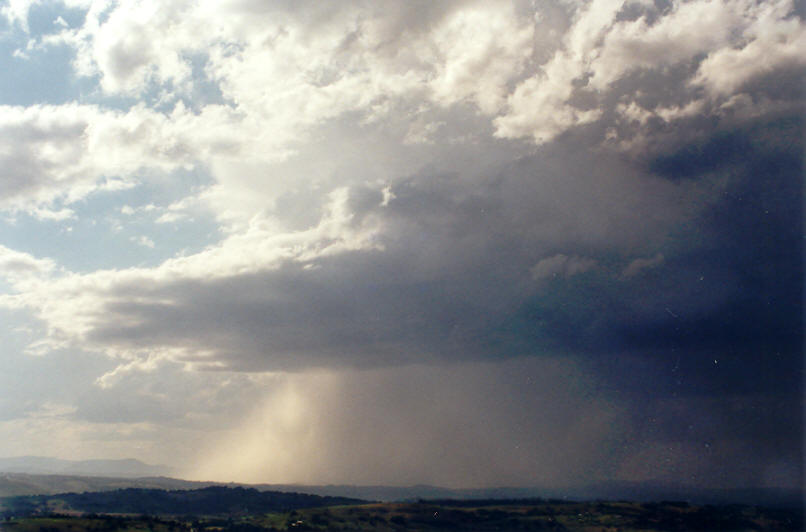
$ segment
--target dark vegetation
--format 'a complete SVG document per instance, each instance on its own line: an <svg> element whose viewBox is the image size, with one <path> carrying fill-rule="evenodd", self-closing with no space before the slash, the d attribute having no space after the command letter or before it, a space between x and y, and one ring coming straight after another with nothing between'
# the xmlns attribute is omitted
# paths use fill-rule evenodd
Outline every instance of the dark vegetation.
<svg viewBox="0 0 806 532"><path fill-rule="evenodd" d="M422 500L415 503L371 503L339 497L322 497L297 493L265 492L243 488L208 487L196 490L172 491L148 489L124 489L108 492L0 498L1 515L0 530L12 532L67 532L124 530L165 532L353 530L398 532L407 531L475 530L624 531L803 531L803 511L798 509L768 508L746 505L694 505L684 502L667 501L656 503L619 502L578 502L550 499Z"/></svg>
<svg viewBox="0 0 806 532"><path fill-rule="evenodd" d="M92 513L97 514L175 515L242 515L289 511L296 509L324 506L358 504L366 501L341 497L324 497L306 494L283 492L261 491L251 488L209 487L195 490L166 490L130 488L101 492L8 497L0 500L4 516L16 515L31 516L59 512L78 514Z"/></svg>

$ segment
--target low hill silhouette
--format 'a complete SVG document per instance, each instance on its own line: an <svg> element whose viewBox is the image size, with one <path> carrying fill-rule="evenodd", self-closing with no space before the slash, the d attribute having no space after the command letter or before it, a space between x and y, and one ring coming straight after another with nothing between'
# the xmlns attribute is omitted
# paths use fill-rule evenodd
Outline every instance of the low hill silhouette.
<svg viewBox="0 0 806 532"><path fill-rule="evenodd" d="M252 488L213 486L194 490L167 490L130 488L100 492L8 497L0 500L5 515L40 515L53 512L96 514L197 515L241 515L288 511L298 509L340 505L362 504L367 501L343 497L329 497L289 492L262 491Z"/></svg>

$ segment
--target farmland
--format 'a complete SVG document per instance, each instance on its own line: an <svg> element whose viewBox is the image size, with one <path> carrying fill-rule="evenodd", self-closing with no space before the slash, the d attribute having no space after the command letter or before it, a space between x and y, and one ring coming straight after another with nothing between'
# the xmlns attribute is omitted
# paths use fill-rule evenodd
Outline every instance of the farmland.
<svg viewBox="0 0 806 532"><path fill-rule="evenodd" d="M353 500L328 500L300 494L283 494L231 488L217 488L204 490L167 491L161 490L124 490L102 494L72 494L38 497L4 499L4 520L2 530L12 532L68 532L117 530L166 532L189 531L309 531L318 530L387 531L489 530L646 531L727 531L802 530L803 516L799 510L763 508L747 505L693 505L683 502L642 503L621 501L580 502L535 499L523 500L440 500L390 503L363 503ZM138 501L140 513L132 512L134 501Z"/></svg>

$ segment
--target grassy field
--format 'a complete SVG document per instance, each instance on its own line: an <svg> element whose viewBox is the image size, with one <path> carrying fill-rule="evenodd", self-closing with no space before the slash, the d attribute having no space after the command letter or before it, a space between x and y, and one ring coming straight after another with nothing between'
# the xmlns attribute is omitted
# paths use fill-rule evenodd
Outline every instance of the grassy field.
<svg viewBox="0 0 806 532"><path fill-rule="evenodd" d="M8 520L0 525L0 529L11 532L66 532L118 530L170 532L187 531L246 531L269 530L297 531L314 530L388 531L493 530L557 530L601 532L632 531L803 531L802 515L798 511L766 509L749 506L694 506L683 503L579 502L544 501L474 505L474 501L442 501L438 502L370 504L353 506L334 506L264 514L223 517L130 516L34 517Z"/></svg>

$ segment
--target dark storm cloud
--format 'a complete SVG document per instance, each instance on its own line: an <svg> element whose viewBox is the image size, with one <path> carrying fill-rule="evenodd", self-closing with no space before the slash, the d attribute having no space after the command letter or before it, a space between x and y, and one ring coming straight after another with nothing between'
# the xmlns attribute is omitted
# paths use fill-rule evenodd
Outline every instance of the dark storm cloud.
<svg viewBox="0 0 806 532"><path fill-rule="evenodd" d="M603 154L595 159L557 145L473 181L457 175L418 174L393 182L391 202L382 207L383 195L373 188L353 187L348 202L355 225L371 215L383 220L382 250L358 251L315 259L310 269L289 262L280 269L218 279L129 288L146 291L152 303L123 298L106 303L105 312L120 319L101 321L88 338L102 344L184 347L239 369L398 365L410 362L493 358L563 352L594 356L641 351L656 357L701 356L723 360L719 374L700 383L721 390L792 387L800 380L794 364L801 340L801 160L791 141L788 147L762 140L802 135L799 121L761 123L656 157L645 174ZM560 274L535 275L557 261L564 258Z"/></svg>
<svg viewBox="0 0 806 532"><path fill-rule="evenodd" d="M522 2L509 13L482 10L483 3L327 4L241 2L188 16L174 5L153 25L118 9L108 18L122 24L83 37L105 91L137 94L153 82L169 87L186 75L158 59L174 54L179 68L191 50L207 56L206 76L258 128L227 129L221 116L188 128L189 164L221 140L196 140L195 132L217 131L258 138L241 165L215 154L205 164L215 185L202 194L223 221L235 216L223 240L192 256L178 255L158 267L69 275L20 285L3 303L34 308L48 326L48 341L109 354L119 365L76 401L75 418L96 423L156 423L208 427L259 406L220 456L227 471L233 456L245 456L244 470L254 474L255 457L270 461L264 432L301 454L292 458L299 472L336 482L368 473L367 464L403 482L496 483L501 479L585 482L593 478L662 479L705 485L797 485L802 471L803 59L795 53L806 32L789 2L542 3L539 14ZM12 196L37 195L19 176L47 175L48 166L72 165L76 131L19 120L27 129L47 132L41 153L66 153L50 161L29 149L7 151L15 176L7 188ZM265 371L292 371L288 393L265 387L265 409L246 378ZM214 41L197 40L197 25L174 30L180 20L227 21ZM126 159L133 169L162 149L164 137L157 135ZM185 372L187 368L242 371L243 380L216 387L211 373ZM334 389L320 391L312 368L333 370ZM266 149L289 158L276 163L254 156ZM97 154L105 156L116 134L104 134ZM238 453L244 436L253 437L254 454ZM126 173L117 160L92 168ZM172 151L152 165L177 165ZM52 175L93 176L82 168ZM157 116L166 128L182 116ZM301 432L280 433L296 419ZM115 36L133 34L138 47ZM389 466L390 448L399 462Z"/></svg>
<svg viewBox="0 0 806 532"><path fill-rule="evenodd" d="M303 368L309 366L386 365L428 360L496 358L567 349L565 335L575 335L573 322L562 326L549 315L531 319L535 302L550 308L559 297L578 307L565 292L569 286L612 277L631 261L635 251L650 255L689 206L678 204L695 193L695 188L637 174L610 157L611 166L597 167L593 160L564 149L555 149L502 168L496 173L469 180L459 175L435 175L425 172L392 183L392 199L383 207L383 194L371 188L353 187L348 203L356 226L366 217L379 217L384 227L380 240L385 249L344 253L315 259L308 269L291 262L276 270L202 281L118 285L117 297L109 299L88 338L101 345L174 346L210 354L212 360L243 369ZM534 267L564 253L570 257L558 282L536 282Z"/></svg>
<svg viewBox="0 0 806 532"><path fill-rule="evenodd" d="M702 144L684 147L675 154L660 158L651 166L668 179L717 179L724 180L723 190L712 206L679 228L675 236L681 251L656 274L663 275L644 289L653 290L660 303L665 297L670 313L656 322L639 320L621 326L624 344L640 347L677 347L690 351L707 349L730 357L735 353L743 362L743 375L737 375L737 382L751 383L753 374L772 377L767 385L774 387L779 378L792 385L801 379L798 371L788 374L772 369L781 364L790 365L797 361L802 345L802 316L803 161L802 156L803 122L798 118L763 124L718 136Z"/></svg>

